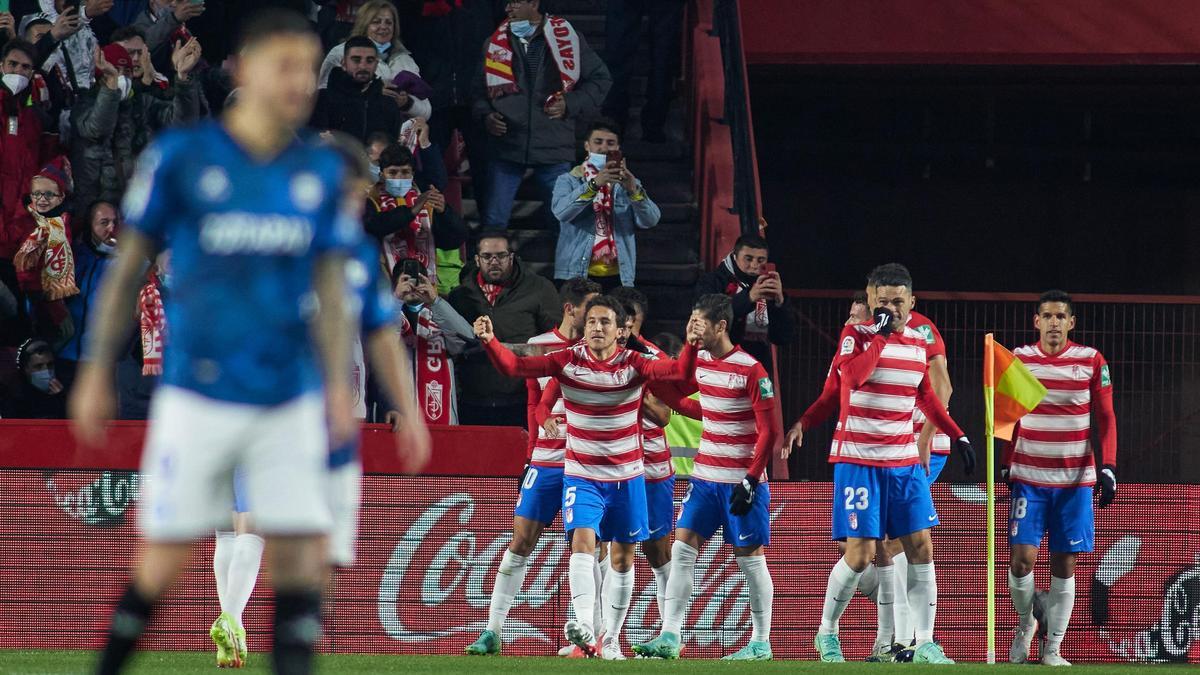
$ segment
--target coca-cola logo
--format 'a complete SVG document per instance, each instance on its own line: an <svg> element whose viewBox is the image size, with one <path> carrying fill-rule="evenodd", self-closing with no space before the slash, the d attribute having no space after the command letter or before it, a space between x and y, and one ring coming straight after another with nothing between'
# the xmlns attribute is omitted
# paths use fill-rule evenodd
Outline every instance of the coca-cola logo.
<svg viewBox="0 0 1200 675"><path fill-rule="evenodd" d="M511 533L499 533L489 540L479 530L495 531L495 522L476 523L476 501L469 492L457 492L446 496L422 511L394 547L379 582L378 618L387 636L404 643L424 643L454 636L472 637L485 628L492 583L500 561L511 540ZM749 598L731 550L718 533L701 550L696 563L697 576L684 638L698 646L717 644L724 649L746 640L750 629ZM559 643L558 626L537 625L521 617L552 602L566 602L566 572L569 547L562 534L547 530L529 556L525 583L514 599L504 634L509 641L532 639L550 646ZM630 641L646 641L656 635L658 622L654 581L650 575L640 575L625 627ZM784 504L777 505L771 515L772 522L784 511Z"/></svg>
<svg viewBox="0 0 1200 675"><path fill-rule="evenodd" d="M44 474L46 488L59 508L68 515L86 524L110 526L121 523L125 512L138 497L140 490L140 478L136 472L124 471L104 471L96 478L92 472L49 471Z"/></svg>

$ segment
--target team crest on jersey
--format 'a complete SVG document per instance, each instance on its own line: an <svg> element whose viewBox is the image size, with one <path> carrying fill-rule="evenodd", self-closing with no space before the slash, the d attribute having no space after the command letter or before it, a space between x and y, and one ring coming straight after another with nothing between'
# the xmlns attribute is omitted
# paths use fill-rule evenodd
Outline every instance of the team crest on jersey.
<svg viewBox="0 0 1200 675"><path fill-rule="evenodd" d="M851 530L857 530L858 524L858 519L856 513L852 511L848 515L848 523Z"/></svg>
<svg viewBox="0 0 1200 675"><path fill-rule="evenodd" d="M758 384L760 398L765 399L773 398L774 394L772 381L769 378L765 377L759 379Z"/></svg>
<svg viewBox="0 0 1200 675"><path fill-rule="evenodd" d="M744 375L734 373L730 373L728 377L728 387L732 389L745 389L748 380L746 376Z"/></svg>
<svg viewBox="0 0 1200 675"><path fill-rule="evenodd" d="M917 329L922 335L927 343L928 344L934 344L935 340L931 326L927 324L918 326Z"/></svg>
<svg viewBox="0 0 1200 675"><path fill-rule="evenodd" d="M854 352L855 341L852 336L848 336L843 339L840 350L840 355L848 355Z"/></svg>
<svg viewBox="0 0 1200 675"><path fill-rule="evenodd" d="M300 173L291 180L290 189L290 195L293 202L298 209L309 212L315 211L320 205L324 197L324 189L318 177L311 173Z"/></svg>
<svg viewBox="0 0 1200 675"><path fill-rule="evenodd" d="M201 173L197 184L201 195L207 202L218 202L223 201L229 197L231 184L227 174L221 167L211 166L204 169Z"/></svg>

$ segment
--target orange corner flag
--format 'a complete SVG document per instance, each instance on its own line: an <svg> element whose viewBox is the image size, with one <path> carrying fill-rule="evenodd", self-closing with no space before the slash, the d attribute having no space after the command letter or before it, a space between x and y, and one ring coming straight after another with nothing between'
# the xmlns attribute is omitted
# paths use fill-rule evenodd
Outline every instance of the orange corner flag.
<svg viewBox="0 0 1200 675"><path fill-rule="evenodd" d="M996 437L1011 441L1014 428L1019 419L1034 409L1047 393L1046 389L1010 351L994 341L993 334L985 335L984 382L986 406L985 413L986 431Z"/></svg>

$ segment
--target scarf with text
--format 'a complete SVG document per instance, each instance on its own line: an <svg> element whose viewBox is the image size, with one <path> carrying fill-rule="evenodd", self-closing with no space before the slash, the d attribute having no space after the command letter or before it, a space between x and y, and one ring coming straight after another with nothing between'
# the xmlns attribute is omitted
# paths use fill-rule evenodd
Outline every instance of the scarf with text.
<svg viewBox="0 0 1200 675"><path fill-rule="evenodd" d="M65 213L51 216L40 214L30 205L27 209L36 222L35 227L22 244L13 259L14 265L18 271L36 274L37 280L29 290L42 292L47 300L58 300L79 294L79 290L76 284L74 259L67 229L69 216Z"/></svg>
<svg viewBox="0 0 1200 675"><path fill-rule="evenodd" d="M755 308L746 318L745 338L762 342L768 340L768 305L766 299L759 299L755 304ZM721 263L730 274L731 280L724 291L726 295L732 296L748 289L753 285L754 281L747 282L735 263L734 254L730 253Z"/></svg>
<svg viewBox="0 0 1200 675"><path fill-rule="evenodd" d="M143 361L142 375L147 376L161 375L163 371L162 360L166 334L166 318L161 293L157 267L152 265L147 274L147 282L143 287L139 295L137 305L140 326Z"/></svg>
<svg viewBox="0 0 1200 675"><path fill-rule="evenodd" d="M591 261L610 265L617 261L617 250L612 225L613 203L613 186L609 184L601 187L593 200L593 209L595 217L595 233ZM599 172L590 161L585 161L582 166L585 182L594 178Z"/></svg>
<svg viewBox="0 0 1200 675"><path fill-rule="evenodd" d="M430 282L437 285L436 255L431 212L427 206L414 213L414 218L408 226L383 238L383 248L389 273L401 259L416 258L425 269ZM378 203L380 211L390 211L396 208L400 203L398 199L385 192L380 192ZM412 208L420 194L414 187L403 198L405 206Z"/></svg>
<svg viewBox="0 0 1200 675"><path fill-rule="evenodd" d="M418 313L415 331L406 313L399 329L405 346L412 351L415 375L415 392L425 417L426 423L430 425L451 425L451 413L452 379L444 334L433 320L430 308L423 307Z"/></svg>
<svg viewBox="0 0 1200 675"><path fill-rule="evenodd" d="M578 35L571 24L560 17L545 15L541 27L548 47L559 73L564 93L572 91L580 76L580 43ZM513 53L509 28L509 20L505 19L490 38L484 64L488 98L493 99L520 91L513 70Z"/></svg>

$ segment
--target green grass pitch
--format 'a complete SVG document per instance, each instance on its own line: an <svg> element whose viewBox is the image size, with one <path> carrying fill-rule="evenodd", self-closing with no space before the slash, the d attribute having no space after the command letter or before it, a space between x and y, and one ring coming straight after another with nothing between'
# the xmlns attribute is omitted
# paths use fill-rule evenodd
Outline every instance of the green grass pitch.
<svg viewBox="0 0 1200 675"><path fill-rule="evenodd" d="M365 673L514 673L573 672L649 673L660 672L714 673L756 673L883 672L942 670L940 667L905 664L822 664L809 661L787 661L735 663L696 659L685 659L671 662L655 660L630 660L623 662L586 661L550 658L436 656L353 655L327 655L319 658L318 673ZM0 675L73 675L91 672L96 655L86 651L26 651L0 650ZM148 652L139 654L129 673L169 673L175 675L230 672L216 669L213 654L190 652ZM1160 666L1105 664L1076 666L1071 672L1093 675L1130 674L1152 668L1157 672L1183 673L1189 666ZM949 667L953 673L1031 673L1032 666L993 665L970 663ZM254 653L244 673L269 673L267 655Z"/></svg>

